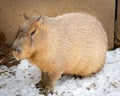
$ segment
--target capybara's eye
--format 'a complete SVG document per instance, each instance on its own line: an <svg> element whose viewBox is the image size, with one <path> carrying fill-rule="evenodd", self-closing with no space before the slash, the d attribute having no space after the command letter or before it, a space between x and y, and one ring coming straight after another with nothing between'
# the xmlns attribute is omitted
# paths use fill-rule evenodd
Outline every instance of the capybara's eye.
<svg viewBox="0 0 120 96"><path fill-rule="evenodd" d="M30 34L31 36L35 34L36 30L36 27Z"/></svg>

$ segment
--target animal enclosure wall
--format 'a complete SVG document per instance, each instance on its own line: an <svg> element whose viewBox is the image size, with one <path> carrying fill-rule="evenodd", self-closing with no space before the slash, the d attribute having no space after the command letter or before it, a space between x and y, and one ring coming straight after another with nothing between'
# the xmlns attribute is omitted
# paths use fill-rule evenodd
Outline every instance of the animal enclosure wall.
<svg viewBox="0 0 120 96"><path fill-rule="evenodd" d="M65 13L76 12L86 12L98 18L102 23L108 35L109 41L109 49L112 49L114 45L114 29L115 5L115 0L0 0L0 32L4 33L7 39L7 42L10 43L13 41L15 36L17 32L18 26L24 21L23 16L24 12L25 13L31 16L40 14L54 17L55 16L61 15Z"/></svg>
<svg viewBox="0 0 120 96"><path fill-rule="evenodd" d="M116 47L120 47L120 0L118 0L117 5L117 13L115 27L115 45Z"/></svg>

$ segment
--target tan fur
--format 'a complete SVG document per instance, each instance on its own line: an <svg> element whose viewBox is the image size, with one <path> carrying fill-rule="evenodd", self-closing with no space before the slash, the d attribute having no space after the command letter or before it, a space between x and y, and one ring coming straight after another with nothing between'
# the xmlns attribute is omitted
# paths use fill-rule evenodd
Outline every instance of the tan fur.
<svg viewBox="0 0 120 96"><path fill-rule="evenodd" d="M32 23L29 22L25 25L27 25L24 29L26 28L27 30L26 34L28 34L27 36L23 38L25 42L22 42L22 53L20 54L15 53L17 52L13 52L13 53L16 58L23 59L27 59L29 60L40 68L42 72L47 72L52 84L51 87L52 88L56 82L61 76L63 74L71 74L83 76L87 76L93 73L99 72L103 66L105 61L105 57L107 48L107 38L106 33L100 22L95 18L87 14L83 13L70 13L72 14L67 14L53 18L45 16L44 17L42 22L38 22L34 21L37 17L31 19L33 19ZM30 47L29 33L37 26L37 30L33 38L33 42L31 46ZM17 39L15 42L16 42L17 45Z"/></svg>

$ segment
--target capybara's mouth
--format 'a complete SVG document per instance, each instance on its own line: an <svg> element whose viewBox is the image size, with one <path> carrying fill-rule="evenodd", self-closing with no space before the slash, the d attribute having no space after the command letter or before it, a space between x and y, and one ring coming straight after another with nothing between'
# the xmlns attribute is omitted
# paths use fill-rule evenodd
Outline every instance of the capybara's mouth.
<svg viewBox="0 0 120 96"><path fill-rule="evenodd" d="M19 55L21 54L16 53L18 52L12 51L13 57L15 59L19 61L20 60L21 60Z"/></svg>

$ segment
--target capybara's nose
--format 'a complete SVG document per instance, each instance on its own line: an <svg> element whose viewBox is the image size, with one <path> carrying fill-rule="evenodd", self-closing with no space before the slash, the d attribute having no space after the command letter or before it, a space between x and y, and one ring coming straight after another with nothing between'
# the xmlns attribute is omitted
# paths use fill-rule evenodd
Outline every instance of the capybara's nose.
<svg viewBox="0 0 120 96"><path fill-rule="evenodd" d="M16 49L13 45L11 49L13 50L11 51L16 51Z"/></svg>
<svg viewBox="0 0 120 96"><path fill-rule="evenodd" d="M18 53L22 52L21 51L20 49L14 46L12 46L12 50Z"/></svg>
<svg viewBox="0 0 120 96"><path fill-rule="evenodd" d="M11 49L13 50L11 51L16 51L17 47L13 45Z"/></svg>

